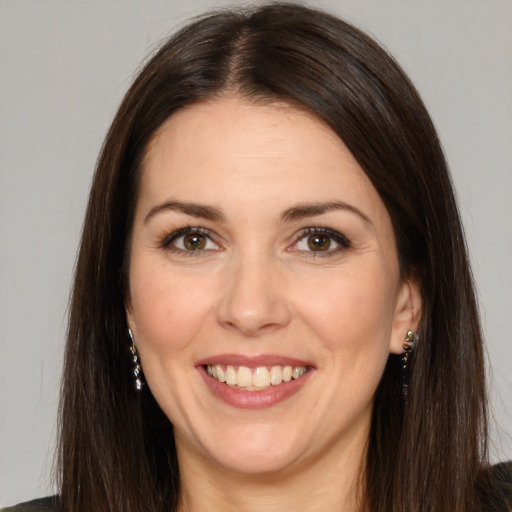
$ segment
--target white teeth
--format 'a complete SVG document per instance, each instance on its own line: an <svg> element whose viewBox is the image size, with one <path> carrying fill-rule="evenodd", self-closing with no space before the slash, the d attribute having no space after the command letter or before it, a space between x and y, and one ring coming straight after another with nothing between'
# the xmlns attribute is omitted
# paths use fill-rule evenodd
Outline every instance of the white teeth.
<svg viewBox="0 0 512 512"><path fill-rule="evenodd" d="M270 371L270 383L273 385L277 385L282 383L283 377L282 379L283 374L282 367L280 366L273 366Z"/></svg>
<svg viewBox="0 0 512 512"><path fill-rule="evenodd" d="M297 379L301 377L305 372L305 368L303 367L294 367L292 373L292 377L293 379Z"/></svg>
<svg viewBox="0 0 512 512"><path fill-rule="evenodd" d="M217 373L217 380L219 380L221 382L225 382L226 380L225 372L221 366L222 365L215 365L215 366Z"/></svg>
<svg viewBox="0 0 512 512"><path fill-rule="evenodd" d="M254 387L263 388L270 386L270 374L269 370L265 367L257 367L254 372L252 376L252 384Z"/></svg>
<svg viewBox="0 0 512 512"><path fill-rule="evenodd" d="M273 366L270 369L264 366L253 368L242 366L235 367L231 365L224 366L220 365L207 365L206 370L208 375L217 380L237 389L245 389L250 391L267 389L271 386L276 386L284 382L289 382L293 379L297 379L303 376L306 372L307 368L303 366L296 367L288 366Z"/></svg>
<svg viewBox="0 0 512 512"><path fill-rule="evenodd" d="M249 368L242 366L241 365L238 369L237 376L237 385L241 387L247 387L252 385L253 383L253 376L251 371Z"/></svg>
<svg viewBox="0 0 512 512"><path fill-rule="evenodd" d="M234 369L233 366L228 365L225 372L226 384L233 386L237 385L237 373Z"/></svg>

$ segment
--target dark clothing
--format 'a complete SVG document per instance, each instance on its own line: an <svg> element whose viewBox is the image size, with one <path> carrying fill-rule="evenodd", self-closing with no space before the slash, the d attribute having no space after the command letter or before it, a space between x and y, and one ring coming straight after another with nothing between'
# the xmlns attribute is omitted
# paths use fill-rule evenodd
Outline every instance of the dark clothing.
<svg viewBox="0 0 512 512"><path fill-rule="evenodd" d="M15 506L4 509L0 512L56 512L58 509L58 496L53 496L40 499L33 500L28 502L22 503Z"/></svg>
<svg viewBox="0 0 512 512"><path fill-rule="evenodd" d="M484 472L478 484L479 494L483 497L482 502L482 512L512 512L512 461L498 464L492 467L488 471ZM489 490L494 488L494 492Z"/></svg>
<svg viewBox="0 0 512 512"><path fill-rule="evenodd" d="M481 512L512 512L512 462L498 464L498 465L491 467L492 471L485 473L480 484L483 491L485 493L486 482L495 482L499 491L499 495L489 496L489 500L484 499L484 505ZM52 496L23 503L4 509L0 512L58 512L58 496Z"/></svg>

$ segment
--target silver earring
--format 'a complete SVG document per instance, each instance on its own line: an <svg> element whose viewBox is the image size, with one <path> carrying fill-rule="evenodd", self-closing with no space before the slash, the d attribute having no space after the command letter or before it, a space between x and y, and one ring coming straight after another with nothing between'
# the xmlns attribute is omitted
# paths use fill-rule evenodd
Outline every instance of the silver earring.
<svg viewBox="0 0 512 512"><path fill-rule="evenodd" d="M402 391L404 399L407 397L408 389L410 381L410 370L408 366L409 359L416 343L417 343L418 339L418 335L411 330L409 330L406 335L404 342L402 346L404 352L401 356L402 384Z"/></svg>
<svg viewBox="0 0 512 512"><path fill-rule="evenodd" d="M128 333L130 337L131 341L130 351L132 355L132 359L133 365L132 373L134 380L134 386L137 391L141 391L145 384L143 375L136 347L134 341L134 337L132 332L130 328L128 328Z"/></svg>

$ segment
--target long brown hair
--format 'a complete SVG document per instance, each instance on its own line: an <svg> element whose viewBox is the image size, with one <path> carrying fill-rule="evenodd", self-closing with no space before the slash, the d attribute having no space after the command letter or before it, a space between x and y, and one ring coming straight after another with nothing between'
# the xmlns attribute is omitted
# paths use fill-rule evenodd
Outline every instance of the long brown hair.
<svg viewBox="0 0 512 512"><path fill-rule="evenodd" d="M328 14L294 4L273 3L250 10L213 13L194 21L166 42L141 71L125 97L112 124L99 157L86 214L73 288L62 391L59 463L62 508L67 512L173 510L179 490L179 473L171 425L147 389L140 393L133 391L123 295L129 263L128 247L144 151L155 132L172 113L202 99L231 92L256 102L282 100L317 115L337 133L360 164L384 201L393 222L402 276L414 275L421 284L424 308L419 334L421 340L414 353L407 403L401 396L400 357L391 355L376 394L363 486L366 508L374 512L450 511L469 512L479 509L475 485L486 460L487 423L482 341L471 275L459 216L445 159L432 122L418 94L398 65L380 46L356 28Z"/></svg>

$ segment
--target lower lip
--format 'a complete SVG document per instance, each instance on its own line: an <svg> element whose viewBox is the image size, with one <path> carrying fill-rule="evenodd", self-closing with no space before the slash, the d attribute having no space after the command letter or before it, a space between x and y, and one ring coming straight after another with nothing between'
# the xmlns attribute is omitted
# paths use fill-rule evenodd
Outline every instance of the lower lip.
<svg viewBox="0 0 512 512"><path fill-rule="evenodd" d="M314 372L311 368L300 378L274 386L261 391L247 391L239 389L234 389L227 385L218 381L207 374L205 366L197 366L198 370L212 394L224 402L234 407L244 409L262 409L271 407L284 401L297 393L309 379Z"/></svg>

